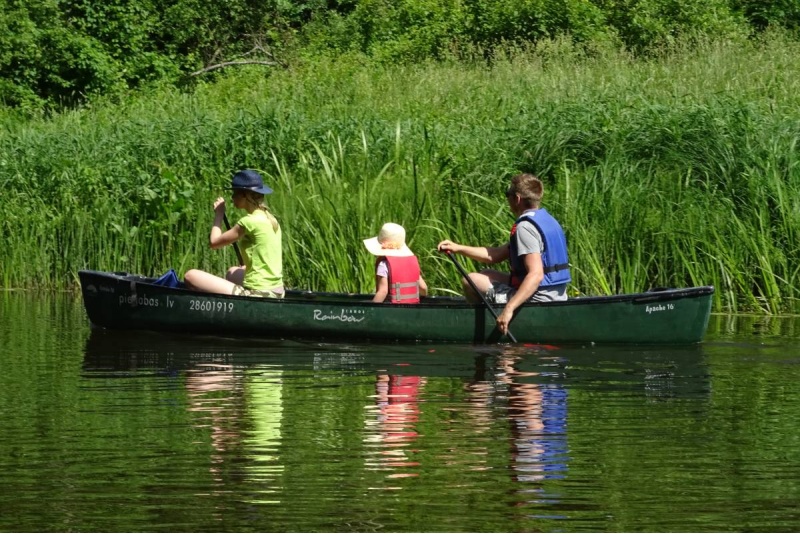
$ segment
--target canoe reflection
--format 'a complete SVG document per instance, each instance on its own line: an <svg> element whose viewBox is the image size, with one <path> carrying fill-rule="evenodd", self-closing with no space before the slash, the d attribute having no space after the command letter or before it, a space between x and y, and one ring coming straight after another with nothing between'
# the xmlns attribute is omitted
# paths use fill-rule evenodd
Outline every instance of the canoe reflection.
<svg viewBox="0 0 800 534"><path fill-rule="evenodd" d="M172 334L164 333L93 329L86 341L83 369L94 374L106 371L110 373L148 369L169 372L190 369L203 364L230 364L240 367L271 365L287 370L371 371L377 374L401 361L415 370L421 376L452 376L454 372L463 376L471 376L471 368L467 365L475 353L474 347L457 345L428 347L420 345L356 345L311 341L305 342L286 340Z"/></svg>
<svg viewBox="0 0 800 534"><path fill-rule="evenodd" d="M602 448L602 442L586 444L593 422L615 414L614 399L635 399L645 410L681 398L709 398L710 380L702 347L557 347L542 345L475 346L359 345L93 331L87 341L83 365L85 378L143 378L166 381L187 393L183 413L199 437L197 446L216 486L210 491L225 491L246 481L247 502L287 504L289 489L310 472L310 481L325 480L330 491L342 491L341 480L352 480L355 490L395 490L447 480L451 488L499 483L512 486L513 503L522 506L559 502L559 485L577 473L579 455Z"/></svg>

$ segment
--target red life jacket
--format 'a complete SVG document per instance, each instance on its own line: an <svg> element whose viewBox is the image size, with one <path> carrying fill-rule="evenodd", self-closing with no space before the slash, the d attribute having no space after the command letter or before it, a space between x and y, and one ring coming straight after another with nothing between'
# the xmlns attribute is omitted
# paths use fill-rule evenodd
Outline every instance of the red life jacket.
<svg viewBox="0 0 800 534"><path fill-rule="evenodd" d="M395 257L388 256L383 258L387 261L388 273L389 296L391 304L416 304L420 302L419 289L420 268L416 256Z"/></svg>

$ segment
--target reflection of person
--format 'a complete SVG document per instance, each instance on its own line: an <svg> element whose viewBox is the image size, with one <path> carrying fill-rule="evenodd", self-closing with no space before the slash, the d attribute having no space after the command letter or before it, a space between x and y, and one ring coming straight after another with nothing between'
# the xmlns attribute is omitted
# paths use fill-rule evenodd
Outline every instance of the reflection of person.
<svg viewBox="0 0 800 534"><path fill-rule="evenodd" d="M403 441L411 441L418 436L415 426L418 420L419 413L418 396L420 387L422 383L422 377L416 376L379 375L376 382L377 400L381 413L382 431L386 442Z"/></svg>
<svg viewBox="0 0 800 534"><path fill-rule="evenodd" d="M483 371L465 386L469 408L467 414L477 432L484 432L491 427L494 416L491 406L503 399L507 399L507 416L511 426L511 466L515 481L528 482L564 478L567 469L568 451L566 439L567 407L566 401L567 393L561 384L546 382L551 372L522 372L517 365L523 361L523 351L507 350L497 360L497 367L489 378L485 378ZM522 488L520 492L541 491L537 488Z"/></svg>
<svg viewBox="0 0 800 534"><path fill-rule="evenodd" d="M284 293L282 270L281 228L277 220L267 209L263 201L265 195L271 193L272 189L264 185L261 175L253 170L242 170L233 175L231 187L233 191L232 199L235 207L246 210L247 214L238 221L233 227L224 232L221 228L225 215L225 200L219 197L214 204L215 216L209 239L211 247L217 249L240 241L245 266L231 267L224 278L193 268L185 274L185 282L190 289L214 293L277 298L283 297Z"/></svg>
<svg viewBox="0 0 800 534"><path fill-rule="evenodd" d="M488 264L495 264L509 259L511 266L510 275L490 268L468 275L477 288L488 300L505 305L497 320L498 329L505 335L515 310L525 302L559 301L567 299L566 284L571 281L565 234L559 223L540 205L543 195L543 183L530 173L514 176L506 193L508 204L517 219L512 229L509 243L494 247L465 246L446 239L438 244L439 251L458 253L477 261ZM463 280L464 290L469 301L479 302L479 296L475 294L468 282Z"/></svg>
<svg viewBox="0 0 800 534"><path fill-rule="evenodd" d="M278 453L281 441L281 427L283 415L283 374L279 367L260 366L244 369L221 363L197 364L195 368L187 370L186 381L190 411L196 414L198 420L195 427L205 429L210 428L212 450L210 470L216 482L225 483L225 463L236 462L237 477L244 472L253 483L251 502L266 503L280 502L280 476L284 469Z"/></svg>
<svg viewBox="0 0 800 534"><path fill-rule="evenodd" d="M198 426L208 426L211 430L211 441L215 452L212 456L212 473L218 474L219 468L214 465L222 463L222 454L240 445L241 439L239 426L240 422L241 380L241 375L235 372L233 366L221 364L210 364L187 371L186 384L191 411L205 414L208 419L208 423Z"/></svg>
<svg viewBox="0 0 800 534"><path fill-rule="evenodd" d="M562 471L566 470L566 400L566 392L560 384L549 384L521 381L526 376L541 376L541 373L523 373L516 369L517 357L505 357L499 362L503 371L501 379L508 385L509 413L512 423L514 468L517 473L516 479L520 481L535 481L544 479L563 478Z"/></svg>
<svg viewBox="0 0 800 534"><path fill-rule="evenodd" d="M284 472L284 466L280 461L280 454L282 439L282 427L284 411L284 396L283 389L284 373L279 365L262 364L249 367L245 372L245 384L244 391L248 413L247 431L242 438L245 456L249 461L240 468L254 484L252 502L261 503L276 503L281 501L282 486L280 478Z"/></svg>
<svg viewBox="0 0 800 534"><path fill-rule="evenodd" d="M406 376L382 374L376 377L377 433L368 441L375 441L383 448L378 452L380 456L377 462L377 467L407 467L418 466L420 462L410 461L407 457L405 448L419 436L416 426L419 419L419 396L421 387L425 384L424 378L417 376ZM399 477L416 476L415 472L391 475L394 478Z"/></svg>
<svg viewBox="0 0 800 534"><path fill-rule="evenodd" d="M405 231L403 227L394 223L386 223L382 227L377 237L363 240L367 250L376 257L376 293L372 302L383 302L387 301L394 304L415 304L420 302L420 296L427 295L427 286L421 275L418 259L405 243Z"/></svg>

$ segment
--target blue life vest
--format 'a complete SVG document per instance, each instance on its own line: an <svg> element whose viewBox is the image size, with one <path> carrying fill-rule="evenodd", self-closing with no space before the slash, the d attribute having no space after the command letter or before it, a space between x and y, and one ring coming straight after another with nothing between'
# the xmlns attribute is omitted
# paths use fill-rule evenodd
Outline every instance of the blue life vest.
<svg viewBox="0 0 800 534"><path fill-rule="evenodd" d="M565 284L571 281L567 249L566 237L560 225L545 209L541 208L536 210L528 210L519 217L512 228L510 242L511 286L515 288L519 287L527 272L523 258L519 257L515 237L517 224L523 221L529 221L535 226L541 235L544 243L544 250L541 256L543 264L544 277L539 287L543 288Z"/></svg>

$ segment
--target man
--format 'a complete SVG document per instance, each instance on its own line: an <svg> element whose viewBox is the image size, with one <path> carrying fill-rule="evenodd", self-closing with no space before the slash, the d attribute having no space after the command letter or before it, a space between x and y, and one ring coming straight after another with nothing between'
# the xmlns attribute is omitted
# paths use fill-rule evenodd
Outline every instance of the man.
<svg viewBox="0 0 800 534"><path fill-rule="evenodd" d="M511 274L490 269L468 274L476 288L490 301L506 305L496 320L498 328L505 335L508 331L508 326L516 309L526 302L541 302L567 300L566 285L571 281L567 251L566 238L560 224L544 209L540 207L543 191L543 183L538 178L530 174L521 174L513 177L506 194L510 209L517 219L512 229L509 243L494 247L478 247L461 245L445 239L437 245L440 251L458 253L482 263L494 264L507 260L511 262ZM472 302L480 302L480 296L475 294L465 278L463 282L466 298Z"/></svg>

